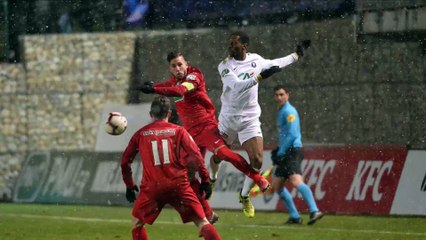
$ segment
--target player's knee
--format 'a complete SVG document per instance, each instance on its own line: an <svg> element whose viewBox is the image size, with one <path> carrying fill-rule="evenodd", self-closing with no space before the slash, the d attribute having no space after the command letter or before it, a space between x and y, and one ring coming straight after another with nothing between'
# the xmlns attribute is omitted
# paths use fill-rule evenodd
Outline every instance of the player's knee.
<svg viewBox="0 0 426 240"><path fill-rule="evenodd" d="M143 227L145 224L144 222L136 218L134 218L133 221L133 228Z"/></svg>
<svg viewBox="0 0 426 240"><path fill-rule="evenodd" d="M289 177L289 181L294 187L298 187L299 185L303 183L303 179L302 175L298 174L294 174Z"/></svg>
<svg viewBox="0 0 426 240"><path fill-rule="evenodd" d="M262 166L263 162L263 158L262 154L257 154L252 157L254 158L251 158L251 163L253 168L258 169L260 169Z"/></svg>
<svg viewBox="0 0 426 240"><path fill-rule="evenodd" d="M200 229L205 225L210 224L207 219L208 218L202 218L204 219L200 219L194 220L194 224Z"/></svg>
<svg viewBox="0 0 426 240"><path fill-rule="evenodd" d="M283 189L283 185L284 183L282 179L281 181L281 178L276 177L274 178L273 178L271 183L273 192L275 192L279 194L283 191L284 187Z"/></svg>
<svg viewBox="0 0 426 240"><path fill-rule="evenodd" d="M272 191L277 193L279 196L283 190L283 188L276 184L272 184Z"/></svg>
<svg viewBox="0 0 426 240"><path fill-rule="evenodd" d="M212 155L210 159L210 163L211 163L218 165L222 160L216 155Z"/></svg>
<svg viewBox="0 0 426 240"><path fill-rule="evenodd" d="M272 187L273 191L277 193L279 195L281 195L284 190L284 188L282 187L275 186L273 185Z"/></svg>

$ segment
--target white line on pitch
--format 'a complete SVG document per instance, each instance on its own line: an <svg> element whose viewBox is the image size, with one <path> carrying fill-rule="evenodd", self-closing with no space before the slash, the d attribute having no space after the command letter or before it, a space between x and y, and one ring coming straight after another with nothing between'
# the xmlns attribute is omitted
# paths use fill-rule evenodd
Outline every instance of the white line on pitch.
<svg viewBox="0 0 426 240"><path fill-rule="evenodd" d="M85 222L103 222L122 223L130 223L131 225L131 220L130 216L128 220L120 219L110 219L90 218L73 217L61 216L46 216L42 215L22 214L0 214L0 216L8 216L15 217L30 218L41 219L60 220L78 221Z"/></svg>
<svg viewBox="0 0 426 240"><path fill-rule="evenodd" d="M388 234L395 235L411 235L422 236L426 236L426 233L401 232L391 231L385 231L367 230L347 229L328 228L316 227L310 229L314 230L323 231L343 232L364 233ZM277 229L284 229L301 230L306 231L306 228L305 228L298 226L293 227L289 226L281 226L261 225L235 225L235 227L248 228L256 228Z"/></svg>
<svg viewBox="0 0 426 240"><path fill-rule="evenodd" d="M88 222L99 222L118 223L122 223L131 224L131 220L119 219L112 219L90 218L73 217L61 216L46 216L42 215L22 214L0 214L0 216L6 216L26 218L44 219L63 220L73 221ZM401 235L422 236L426 236L426 233L403 232L389 231L362 230L350 229L324 228L320 227L311 228L311 229L317 231L347 232L360 233L369 233L384 234ZM278 229L286 229L301 230L306 231L306 228L300 227L283 226L265 225L235 225L235 227L246 228L255 228ZM181 225L181 222L167 221L157 221L154 223L160 224L164 224ZM221 225L219 222L217 225Z"/></svg>

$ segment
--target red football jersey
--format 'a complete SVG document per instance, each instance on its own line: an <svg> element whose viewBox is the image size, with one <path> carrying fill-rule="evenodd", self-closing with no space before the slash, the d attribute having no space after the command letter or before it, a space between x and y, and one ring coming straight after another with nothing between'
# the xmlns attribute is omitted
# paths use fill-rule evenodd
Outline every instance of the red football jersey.
<svg viewBox="0 0 426 240"><path fill-rule="evenodd" d="M138 130L132 137L127 147L122 156L121 162L122 176L127 188L134 186L132 175L131 163L139 150L143 167L143 175L141 185L147 186L152 185L157 188L162 187L174 186L179 183L187 180L187 176L186 167L191 161L195 161L197 167L202 181L208 182L208 172L204 164L204 160L201 155L197 146L188 133L183 127L162 120L160 121L155 121ZM187 158L185 154L181 154L181 152L187 153L194 158Z"/></svg>
<svg viewBox="0 0 426 240"><path fill-rule="evenodd" d="M215 107L207 94L205 81L202 72L197 68L189 66L187 72L187 74L183 80L178 80L172 75L168 81L154 84L155 91L160 94L165 96L174 97L176 107L178 115L182 122L184 127L189 131L194 127L201 124L212 123L217 124L215 113ZM184 82L188 82L194 84L194 89L184 94L181 91L177 86L181 86Z"/></svg>

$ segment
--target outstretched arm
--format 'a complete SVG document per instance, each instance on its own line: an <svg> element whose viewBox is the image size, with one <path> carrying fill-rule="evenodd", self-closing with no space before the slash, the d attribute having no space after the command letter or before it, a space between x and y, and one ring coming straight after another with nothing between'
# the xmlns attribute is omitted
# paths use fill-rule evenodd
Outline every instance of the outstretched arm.
<svg viewBox="0 0 426 240"><path fill-rule="evenodd" d="M187 92L194 90L196 88L196 84L189 82L183 82L181 85L177 86L159 86L155 84L154 84L153 88L155 93L165 96L170 97L180 97L184 96Z"/></svg>
<svg viewBox="0 0 426 240"><path fill-rule="evenodd" d="M271 66L280 66L278 67L283 68L297 61L299 57L298 56L296 53L293 53L284 57L271 60L270 61Z"/></svg>
<svg viewBox="0 0 426 240"><path fill-rule="evenodd" d="M145 82L143 87L141 89L142 92L147 93L156 93L164 96L171 97L180 97L184 96L187 92L193 91L197 89L201 80L201 76L197 73L192 73L187 75L180 85L176 85L176 80L172 79L166 82L158 83L149 82Z"/></svg>
<svg viewBox="0 0 426 240"><path fill-rule="evenodd" d="M303 40L303 41L299 43L296 47L295 52L288 55L284 57L271 60L264 59L266 60L265 68L268 68L272 66L278 66L281 68L283 68L295 62L304 55L304 51L309 48L311 44L311 40Z"/></svg>

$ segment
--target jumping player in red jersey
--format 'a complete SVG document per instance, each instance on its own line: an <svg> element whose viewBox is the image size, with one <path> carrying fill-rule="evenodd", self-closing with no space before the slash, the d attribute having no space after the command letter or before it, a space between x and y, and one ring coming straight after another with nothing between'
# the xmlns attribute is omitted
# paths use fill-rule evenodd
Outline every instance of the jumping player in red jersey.
<svg viewBox="0 0 426 240"><path fill-rule="evenodd" d="M156 93L161 95L175 98L175 103L178 114L185 128L191 135L199 147L203 157L208 149L218 158L229 162L244 174L253 179L262 191L266 191L270 186L269 182L253 169L243 157L228 148L219 133L218 129L218 125L215 114L215 108L207 94L204 77L201 71L197 68L188 65L182 54L178 52L172 52L167 55L168 67L172 76L169 80L161 83L145 82L140 91L146 93ZM209 208L207 201L201 202L206 209L206 204ZM206 216L209 212L207 208Z"/></svg>
<svg viewBox="0 0 426 240"><path fill-rule="evenodd" d="M206 219L203 208L191 187L187 177L186 165L195 165L202 181L201 189L207 199L211 193L211 186L209 182L209 174L204 164L204 160L199 151L198 147L192 139L188 132L182 127L168 122L171 112L169 99L163 96L155 97L152 103L150 112L153 122L139 129L132 137L121 158L121 167L123 179L126 186L126 197L129 202L135 202L132 213L133 217L133 225L132 234L133 240L144 240L148 239L144 223L152 224L158 216L165 204L170 204L178 211L184 223L192 221L200 230L200 237L210 240L220 240L221 238L215 228ZM143 175L140 187L140 193L136 199L138 189L133 180L131 164L138 151L143 165ZM186 153L191 156L191 158L186 157Z"/></svg>

